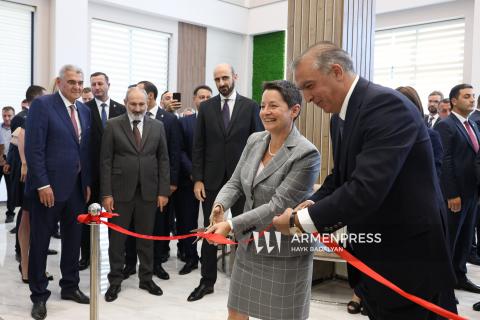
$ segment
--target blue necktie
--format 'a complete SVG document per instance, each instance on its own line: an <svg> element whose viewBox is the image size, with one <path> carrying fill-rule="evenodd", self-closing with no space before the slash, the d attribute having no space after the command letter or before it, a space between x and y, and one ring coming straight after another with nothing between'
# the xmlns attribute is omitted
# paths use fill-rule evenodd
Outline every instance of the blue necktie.
<svg viewBox="0 0 480 320"><path fill-rule="evenodd" d="M105 111L105 109L107 105L104 103L101 104L102 109L101 112L101 116L102 126L105 127L107 119L106 109Z"/></svg>
<svg viewBox="0 0 480 320"><path fill-rule="evenodd" d="M222 109L222 116L224 124L225 129L227 129L230 121L230 114L228 102L228 98L227 100L226 98Z"/></svg>

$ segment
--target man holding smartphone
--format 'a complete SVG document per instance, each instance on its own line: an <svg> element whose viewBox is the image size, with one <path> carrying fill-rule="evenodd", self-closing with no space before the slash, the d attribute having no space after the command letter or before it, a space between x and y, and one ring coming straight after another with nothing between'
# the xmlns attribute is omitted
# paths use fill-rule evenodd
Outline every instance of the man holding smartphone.
<svg viewBox="0 0 480 320"><path fill-rule="evenodd" d="M160 105L163 109L173 114L174 114L178 119L179 115L177 112L181 107L182 109L181 98L181 93L177 92L175 92L165 91L161 96Z"/></svg>

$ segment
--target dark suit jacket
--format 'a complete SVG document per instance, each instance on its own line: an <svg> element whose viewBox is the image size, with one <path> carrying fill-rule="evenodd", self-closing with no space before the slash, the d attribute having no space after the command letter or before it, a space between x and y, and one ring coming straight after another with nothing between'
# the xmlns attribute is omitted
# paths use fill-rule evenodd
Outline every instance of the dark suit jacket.
<svg viewBox="0 0 480 320"><path fill-rule="evenodd" d="M480 127L480 110L476 109L469 115L468 119L476 123L477 127Z"/></svg>
<svg viewBox="0 0 480 320"><path fill-rule="evenodd" d="M79 101L75 102L81 127L81 138L79 143L72 124L70 116L60 95L56 94L46 95L35 99L30 107L26 122L25 153L28 165L26 188L27 192L34 191L43 186L50 185L54 191L55 201L65 201L69 198L75 184L79 169L82 185L84 190L91 184L90 175L89 145L91 119L89 108Z"/></svg>
<svg viewBox="0 0 480 320"><path fill-rule="evenodd" d="M206 189L211 190L216 190L220 189L224 182L230 178L234 171L242 152L251 133L264 130L264 129L259 117L259 108L257 103L247 98L237 94L234 108L228 128L225 129L221 112L221 101L220 94L201 103L199 110L195 131L192 158L192 173L194 181L203 181Z"/></svg>
<svg viewBox="0 0 480 320"><path fill-rule="evenodd" d="M186 186L191 186L194 182L190 179L192 172L192 155L193 141L196 122L196 113L191 115L180 118L180 122L182 130L182 146L180 162L179 185Z"/></svg>
<svg viewBox="0 0 480 320"><path fill-rule="evenodd" d="M447 118L440 122L435 126L435 130L440 134L444 151L444 156L442 168L441 184L445 199L449 199L457 197L468 198L479 192L477 187L478 181L475 174L475 159L476 155L474 151L472 143L464 126L452 112ZM468 120L471 126L478 139L480 135L477 126L474 121Z"/></svg>
<svg viewBox="0 0 480 320"><path fill-rule="evenodd" d="M434 159L436 172L440 182L441 177L441 173L443 160L444 152L441 140L440 134L433 129L431 128L427 128L433 150Z"/></svg>
<svg viewBox="0 0 480 320"><path fill-rule="evenodd" d="M442 120L441 119L440 117L437 117L435 121L432 124L430 128L432 128L438 123ZM428 115L424 115L424 120L425 126L426 124L428 128L428 120L430 116L429 113Z"/></svg>
<svg viewBox="0 0 480 320"><path fill-rule="evenodd" d="M163 124L155 119L144 118L141 148L137 149L128 115L124 115L108 120L102 139L101 156L101 196L113 196L114 200L123 202L132 200L138 185L140 186L142 197L145 201L156 201L158 195L169 196L170 192L169 183L170 179L169 174L168 152Z"/></svg>
<svg viewBox="0 0 480 320"><path fill-rule="evenodd" d="M92 182L91 189L92 193L90 203L101 203L100 194L100 156L102 137L104 129L102 124L101 117L95 99L85 103L90 109L92 120L90 134L90 156L91 162ZM110 99L109 112L108 119L113 118L126 112L125 106Z"/></svg>
<svg viewBox="0 0 480 320"><path fill-rule="evenodd" d="M318 192L311 198L317 201L308 211L318 231L331 232L347 224L350 234L372 233L381 235L381 243L367 243L351 242L356 256L368 265L406 291L426 297L453 286L454 276L447 249L443 219L445 208L436 176L432 149L427 130L414 105L400 93L374 84L360 77L349 101L343 132L343 138L334 158L334 172L328 177ZM362 283L377 303L393 307L402 305L405 301L393 292L367 277L362 277ZM406 268L412 268L413 272L408 272Z"/></svg>
<svg viewBox="0 0 480 320"><path fill-rule="evenodd" d="M181 128L178 118L174 115L166 111L159 107L157 112L156 119L160 120L163 123L165 131L168 150L169 159L170 167L170 185L178 186L181 147L182 143L182 139Z"/></svg>

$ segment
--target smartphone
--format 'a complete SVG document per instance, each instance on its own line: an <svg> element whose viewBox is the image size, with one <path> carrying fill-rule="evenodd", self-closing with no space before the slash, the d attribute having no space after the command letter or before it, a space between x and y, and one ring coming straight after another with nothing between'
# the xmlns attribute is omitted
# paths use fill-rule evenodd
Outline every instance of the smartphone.
<svg viewBox="0 0 480 320"><path fill-rule="evenodd" d="M179 92L174 92L172 98L174 100L178 100L176 101L181 102L181 93Z"/></svg>

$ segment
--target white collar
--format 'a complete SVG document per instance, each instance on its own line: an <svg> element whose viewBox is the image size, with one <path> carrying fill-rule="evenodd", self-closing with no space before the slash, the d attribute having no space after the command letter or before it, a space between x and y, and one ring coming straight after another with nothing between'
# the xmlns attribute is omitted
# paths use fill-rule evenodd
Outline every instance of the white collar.
<svg viewBox="0 0 480 320"><path fill-rule="evenodd" d="M233 90L229 97L226 97L221 94L220 95L221 101L225 101L223 100L227 99L231 101L235 102L236 98L237 95L236 90Z"/></svg>
<svg viewBox="0 0 480 320"><path fill-rule="evenodd" d="M60 90L58 92L67 109L72 105L74 105L74 108L77 109L76 102L72 103L62 94Z"/></svg>
<svg viewBox="0 0 480 320"><path fill-rule="evenodd" d="M158 112L159 107L160 106L156 105L150 110L147 110L147 112L150 112L153 116L155 118Z"/></svg>
<svg viewBox="0 0 480 320"><path fill-rule="evenodd" d="M452 111L451 111L458 119L463 125L466 120L467 122L467 118L464 117L456 112Z"/></svg>
<svg viewBox="0 0 480 320"><path fill-rule="evenodd" d="M107 105L108 108L110 105L110 98L109 98L104 102L96 98L94 98L96 103L98 107L101 107L101 104L104 103Z"/></svg>
<svg viewBox="0 0 480 320"><path fill-rule="evenodd" d="M359 75L356 75L356 76L350 87L344 100L340 111L339 116L342 120L345 120L347 110L350 98L356 85L357 84L359 79Z"/></svg>

